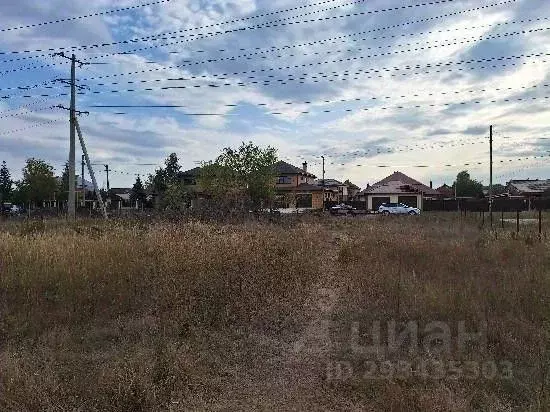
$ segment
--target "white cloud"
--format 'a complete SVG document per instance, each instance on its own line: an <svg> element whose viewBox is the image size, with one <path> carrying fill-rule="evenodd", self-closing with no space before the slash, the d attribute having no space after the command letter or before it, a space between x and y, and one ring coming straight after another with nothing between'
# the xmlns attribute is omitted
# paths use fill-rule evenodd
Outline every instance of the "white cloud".
<svg viewBox="0 0 550 412"><path fill-rule="evenodd" d="M79 108L95 104L153 104L186 106L178 109L94 109L94 115L80 119L93 158L118 164L117 168L134 174L141 170L130 163L161 163L167 154L176 150L186 167L193 167L196 161L214 158L223 147L248 140L277 147L281 155L301 164L303 154L316 174L320 172L319 156L343 154L371 147L391 147L461 138L479 138L479 131L492 123L504 133L513 126L523 127L513 135L515 143L531 139L529 144L502 146L502 154L507 156L526 148L534 153L540 147L535 138L547 132L547 114L539 103L499 102L504 99L548 94L544 87L526 91L518 88L547 82L547 65L538 58L525 59L526 65L448 72L401 76L359 74L356 79L312 82L311 74L371 69L464 60L544 51L549 32L542 31L482 43L474 42L320 65L314 63L418 47L418 42L436 46L445 42L545 26L540 22L495 26L499 23L538 16L550 6L543 4L536 10L524 2L366 34L353 38L365 40L304 46L274 53L164 70L166 66L178 65L185 59L193 61L240 55L257 50L329 38L479 6L478 1L463 1L445 5L393 12L230 33L192 41L192 37L140 42L76 52L81 59L95 58L99 54L152 46L161 43L178 42L171 46L144 50L136 55L117 55L96 59L110 64L78 68L78 78L133 74L83 82L103 94L78 96ZM8 32L0 40L1 50L70 46L114 41L188 29L275 10L273 2L248 0L188 1L180 0L131 12ZM375 156L343 158L327 168L327 175L364 185L383 177L397 167L421 180L448 181L458 171L441 165L485 158L485 147L471 146L415 150ZM37 156L58 164L65 161L67 126L62 124L4 138L0 151L19 170L25 157ZM60 0L39 3L23 0L15 4L0 4L4 28L114 8L109 0L93 2ZM5 77L6 86L31 84L68 74L68 66L62 64L53 71L26 71ZM398 0L377 1L309 15L305 19L403 5ZM314 7L180 34L230 29L315 11L323 7ZM273 75L276 80L307 72L305 85L295 81L267 86L250 83ZM31 125L38 119L25 116L2 119L1 132ZM442 103L474 99L482 101L499 100L495 103L448 109ZM233 86L207 87L212 83L220 84L218 73L258 72L226 76L229 83L246 82L246 87ZM15 99L0 102L0 112L28 101ZM134 176L113 175L117 186L130 184ZM310 64L314 66L260 72L272 67ZM223 113L225 116L186 117L184 113ZM156 90L110 94L110 89L150 89ZM277 10L296 6L295 1L277 1ZM366 106L399 107L409 108L361 111ZM206 77L183 81L153 80L193 76ZM391 35L432 31L432 33L395 38ZM471 173L484 179L487 171L480 167ZM163 90L159 87L185 85L191 88ZM8 69L30 63L35 60L4 65ZM136 4L130 0L117 3L116 8ZM387 163L393 167L386 169L371 166ZM409 167L429 162L430 168ZM377 97L376 101L365 103L364 98ZM119 84L98 87L98 82ZM314 102L310 104L284 104L288 102ZM277 109L285 115L268 115ZM343 50L326 55L325 50ZM461 64L452 69L473 66ZM324 103L343 99L347 102ZM307 109L313 114L300 115ZM53 102L67 104L58 98ZM113 114L123 110L127 115Z"/></svg>

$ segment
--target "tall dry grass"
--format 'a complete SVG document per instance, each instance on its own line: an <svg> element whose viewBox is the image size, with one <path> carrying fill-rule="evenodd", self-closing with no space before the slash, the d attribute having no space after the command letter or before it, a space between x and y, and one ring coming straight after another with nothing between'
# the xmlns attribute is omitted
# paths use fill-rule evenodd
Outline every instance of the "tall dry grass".
<svg viewBox="0 0 550 412"><path fill-rule="evenodd" d="M429 214L416 218L345 218L293 217L277 223L213 224L193 222L168 223L125 220L110 223L82 222L73 226L61 221L33 222L6 227L0 236L0 409L13 411L58 410L414 410L543 410L549 406L550 245L525 234L519 237L503 231L497 236L481 228L475 219L458 219L449 214ZM350 322L366 325L373 321L444 321L452 325L464 319L474 328L480 320L488 323L488 353L478 353L475 347L463 356L478 359L510 360L514 366L512 380L326 380L326 362L346 360L359 367L364 359L348 349ZM305 347L302 355L291 352L295 342L315 340L317 325L329 320L328 353ZM337 299L329 314L315 310L319 288L333 291ZM389 359L410 356L400 352Z"/></svg>
<svg viewBox="0 0 550 412"><path fill-rule="evenodd" d="M196 223L158 225L150 227L140 224L119 223L111 226L82 225L74 227L46 221L42 226L23 226L19 232L0 234L2 316L0 320L1 344L0 409L17 410L71 409L88 410L147 410L169 407L174 393L190 398L196 385L215 386L219 371L210 369L209 364L225 354L211 349L226 344L231 348L234 336L246 336L253 333L290 339L304 324L301 307L320 273L317 255L320 228L303 226L289 230L280 227L251 225L227 226ZM232 363L228 356L227 367Z"/></svg>
<svg viewBox="0 0 550 412"><path fill-rule="evenodd" d="M382 324L382 344L388 340L384 327L394 320L402 330L407 322L416 321L420 327L434 321L442 321L450 326L454 344L458 335L458 322L465 321L469 332L479 331L483 322L487 323L487 350L473 344L467 353L460 353L453 347L450 354L436 355L429 353L414 355L402 352L385 354L384 359L394 363L400 359L414 361L427 356L448 362L474 360L481 365L487 361L509 361L512 366L512 379L500 379L506 375L501 368L495 379L426 379L369 381L359 380L335 383L336 392L344 391L363 401L368 400L382 409L398 410L547 410L550 406L550 252L548 243L538 241L533 233L495 232L479 229L479 222L474 219L457 219L442 215L429 216L407 221L391 218L361 225L350 225L344 229L337 257L343 268L342 284L344 292L341 297L340 310L333 320L334 329L331 333L337 347L332 359L349 361L356 367L366 360L364 356L350 350L350 325L354 322L359 326L366 345L373 322L378 321Z"/></svg>

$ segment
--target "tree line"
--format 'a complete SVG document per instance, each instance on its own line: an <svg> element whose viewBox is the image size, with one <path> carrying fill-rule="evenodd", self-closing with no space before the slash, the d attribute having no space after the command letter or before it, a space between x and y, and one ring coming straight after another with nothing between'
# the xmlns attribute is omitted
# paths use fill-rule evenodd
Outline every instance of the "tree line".
<svg viewBox="0 0 550 412"><path fill-rule="evenodd" d="M166 159L163 167L159 167L143 181L138 175L132 188L130 197L132 204L138 203L145 205L152 197L155 204L147 204L162 209L179 210L188 208L193 198L200 192L216 202L236 202L246 199L249 204L255 206L269 205L274 196L275 173L273 166L277 161L277 150L270 146L263 148L255 145L251 142L243 143L237 148L224 148L219 156L214 161L202 162L193 184L186 180L176 153L171 153ZM41 159L29 158L25 163L20 180L14 181L4 160L0 168L0 202L40 206L45 201L54 200L63 201L68 199L69 181L68 163L66 163L60 179L55 178L54 167ZM461 171L451 187L459 197L483 197L483 184L472 178L467 171ZM505 189L504 185L496 184L493 188L493 194L503 193ZM102 191L104 197L108 194Z"/></svg>

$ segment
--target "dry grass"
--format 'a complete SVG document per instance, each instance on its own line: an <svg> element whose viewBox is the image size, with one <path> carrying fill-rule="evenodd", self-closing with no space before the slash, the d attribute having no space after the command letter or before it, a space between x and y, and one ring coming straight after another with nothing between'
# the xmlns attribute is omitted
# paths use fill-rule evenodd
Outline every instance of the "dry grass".
<svg viewBox="0 0 550 412"><path fill-rule="evenodd" d="M224 409L463 410L542 410L549 407L550 255L547 244L501 234L498 238L480 230L474 221L454 219L446 215L428 215L415 219L321 219L309 216L305 222L227 225L190 222L176 224L122 221L105 224L84 221L76 226L57 221L9 226L0 235L0 410L220 410ZM364 360L348 350L349 325L353 320L365 325L374 320L467 322L488 321L489 353L467 353L477 359L511 360L514 374L512 380L353 380L326 381L326 362L342 359L358 365ZM320 288L335 295L335 306L318 310ZM329 339L330 349L324 352L310 342ZM323 336L317 325L330 320L330 334ZM305 350L293 351L296 342L305 342Z"/></svg>

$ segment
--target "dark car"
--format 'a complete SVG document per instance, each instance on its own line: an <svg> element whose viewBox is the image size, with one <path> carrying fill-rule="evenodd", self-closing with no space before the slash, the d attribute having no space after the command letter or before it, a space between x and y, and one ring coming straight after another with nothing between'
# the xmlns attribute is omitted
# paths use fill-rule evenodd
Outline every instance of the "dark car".
<svg viewBox="0 0 550 412"><path fill-rule="evenodd" d="M353 207L349 205L344 204L340 204L334 206L330 208L330 213L334 215L353 215L356 208Z"/></svg>

